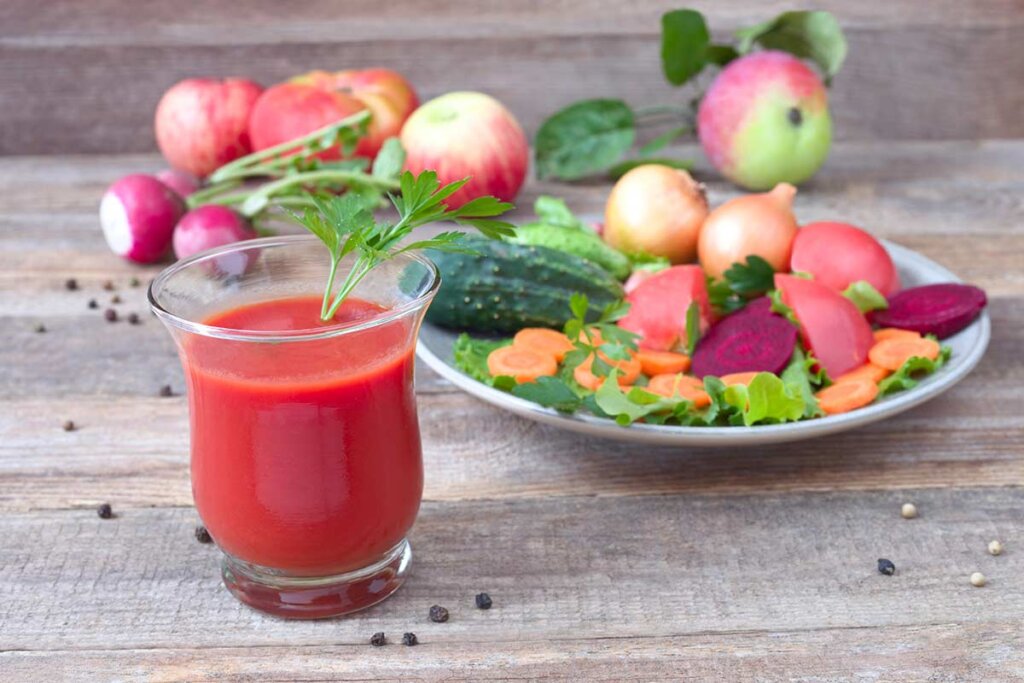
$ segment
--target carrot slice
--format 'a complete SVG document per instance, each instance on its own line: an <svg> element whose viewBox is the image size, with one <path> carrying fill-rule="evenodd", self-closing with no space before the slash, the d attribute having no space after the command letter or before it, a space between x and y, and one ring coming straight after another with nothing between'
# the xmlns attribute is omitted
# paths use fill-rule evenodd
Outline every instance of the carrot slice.
<svg viewBox="0 0 1024 683"><path fill-rule="evenodd" d="M869 351L868 357L871 363L891 371L896 371L907 359L917 356L934 360L938 358L940 351L940 346L936 341L922 337L917 339L898 337L884 340L873 345Z"/></svg>
<svg viewBox="0 0 1024 683"><path fill-rule="evenodd" d="M704 391L703 382L696 377L675 373L673 374L661 374L653 376L645 389L652 393L670 398L677 396L690 401L698 408L707 407L711 402L710 396Z"/></svg>
<svg viewBox="0 0 1024 683"><path fill-rule="evenodd" d="M557 364L553 356L547 355L512 345L499 348L490 353L487 360L488 370L492 376L510 375L519 383L534 382L539 376L551 376L557 374Z"/></svg>
<svg viewBox="0 0 1024 683"><path fill-rule="evenodd" d="M672 374L685 372L689 369L691 361L688 355L666 351L638 350L636 357L640 361L643 374L651 377L661 374Z"/></svg>
<svg viewBox="0 0 1024 683"><path fill-rule="evenodd" d="M863 378L834 384L815 393L820 407L826 414L830 415L848 412L871 403L877 396L879 392L877 384L869 379Z"/></svg>
<svg viewBox="0 0 1024 683"><path fill-rule="evenodd" d="M737 373L731 373L718 378L727 386L738 384L749 385L755 376L759 374L758 372L739 372Z"/></svg>
<svg viewBox="0 0 1024 683"><path fill-rule="evenodd" d="M514 337L513 345L518 347L553 356L558 363L562 362L566 354L575 347L565 334L555 330L544 328L523 328Z"/></svg>
<svg viewBox="0 0 1024 683"><path fill-rule="evenodd" d="M618 379L619 386L628 386L633 384L639 376L641 371L640 361L633 357L628 360L610 360L602 352L601 356L603 360L619 370ZM593 360L592 355L574 369L574 377L580 385L595 392L603 383L606 377L596 375L591 371Z"/></svg>
<svg viewBox="0 0 1024 683"><path fill-rule="evenodd" d="M896 328L881 328L873 332L874 340L877 342L895 338L916 339L921 338L921 334L915 331Z"/></svg>
<svg viewBox="0 0 1024 683"><path fill-rule="evenodd" d="M892 373L888 370L870 362L842 375L833 381L839 383L849 381L867 379L873 382L877 383Z"/></svg>

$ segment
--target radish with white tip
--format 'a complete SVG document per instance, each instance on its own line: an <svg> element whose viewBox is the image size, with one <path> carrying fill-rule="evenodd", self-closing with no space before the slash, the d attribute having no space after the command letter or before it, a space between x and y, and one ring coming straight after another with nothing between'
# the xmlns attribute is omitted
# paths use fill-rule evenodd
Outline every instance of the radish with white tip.
<svg viewBox="0 0 1024 683"><path fill-rule="evenodd" d="M175 255L178 259L184 259L204 250L253 238L258 235L247 219L235 211L225 206L211 204L192 209L181 218L173 233L173 247Z"/></svg>
<svg viewBox="0 0 1024 683"><path fill-rule="evenodd" d="M154 263L164 256L170 244L175 225L185 212L185 203L177 193L153 176L142 174L133 174L121 178L108 188L101 201L100 208L100 221L107 243L114 253L136 263Z"/></svg>

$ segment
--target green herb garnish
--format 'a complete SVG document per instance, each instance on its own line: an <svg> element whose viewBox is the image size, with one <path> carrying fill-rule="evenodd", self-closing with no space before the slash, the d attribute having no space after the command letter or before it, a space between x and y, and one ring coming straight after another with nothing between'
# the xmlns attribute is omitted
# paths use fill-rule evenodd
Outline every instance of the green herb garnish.
<svg viewBox="0 0 1024 683"><path fill-rule="evenodd" d="M951 348L947 346L941 346L938 358L934 360L917 356L907 359L896 372L879 382L879 395L883 396L900 391L912 389L918 384L920 377L932 374L947 362L952 352Z"/></svg>
<svg viewBox="0 0 1024 683"><path fill-rule="evenodd" d="M730 313L743 308L751 298L767 293L773 288L775 271L769 263L760 256L750 254L744 263L735 263L725 271L723 280L708 282L708 294L711 305L722 314Z"/></svg>
<svg viewBox="0 0 1024 683"><path fill-rule="evenodd" d="M375 198L356 192L327 197L306 193L311 205L301 214L288 212L295 220L319 238L327 247L332 257L320 318L324 321L332 319L341 304L369 272L385 261L405 252L429 248L441 251L473 253L461 243L465 233L454 231L441 232L434 237L402 245L403 240L418 226L437 221L451 221L474 228L486 236L494 239L514 235L514 225L495 219L513 206L492 196L478 197L451 211L443 201L468 182L468 178L441 186L434 171L424 171L416 177L407 171L401 176L398 195L388 195L399 216L398 222L379 221L374 218ZM348 255L355 253L356 259L335 295L335 281L339 264Z"/></svg>

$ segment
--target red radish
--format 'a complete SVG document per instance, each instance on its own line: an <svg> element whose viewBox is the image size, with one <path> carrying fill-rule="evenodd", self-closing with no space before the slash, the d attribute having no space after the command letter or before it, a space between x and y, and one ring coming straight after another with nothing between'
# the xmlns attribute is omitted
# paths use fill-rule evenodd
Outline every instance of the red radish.
<svg viewBox="0 0 1024 683"><path fill-rule="evenodd" d="M880 242L864 230L849 224L837 222L817 222L802 226L794 239L790 264L792 270L810 273L819 282L841 292L854 282L865 280L884 296L888 297L900 288L899 277L892 259Z"/></svg>
<svg viewBox="0 0 1024 683"><path fill-rule="evenodd" d="M791 209L797 188L785 183L781 183L768 193L747 195L733 199L713 210L703 223L697 244L698 258L706 273L715 280L721 279L727 269L736 263L746 263L749 255L757 255L764 259L777 271L788 271L793 240L799 230Z"/></svg>
<svg viewBox="0 0 1024 683"><path fill-rule="evenodd" d="M131 174L120 179L110 186L103 196L100 206L100 221L107 243L114 253L136 263L151 263L157 261L166 253L171 241L174 228L186 209L184 202L180 196L153 176L142 174Z"/></svg>
<svg viewBox="0 0 1024 683"><path fill-rule="evenodd" d="M718 322L700 340L692 359L692 373L698 377L709 375L720 377L738 372L770 372L778 374L786 367L792 357L798 335L796 327L780 316L765 313L760 305L749 311L744 309Z"/></svg>
<svg viewBox="0 0 1024 683"><path fill-rule="evenodd" d="M192 193L199 189L200 181L197 177L187 172L174 169L166 169L156 173L155 177L163 183L173 190L183 198L187 198Z"/></svg>
<svg viewBox="0 0 1024 683"><path fill-rule="evenodd" d="M888 300L889 309L874 311L871 316L872 322L883 327L890 327L916 331L923 334L932 334L941 339L953 335L968 326L981 312L988 302L984 290L974 286L952 283L943 283L910 288L897 293Z"/></svg>
<svg viewBox="0 0 1024 683"><path fill-rule="evenodd" d="M182 217L174 230L173 239L174 253L179 260L212 248L256 237L257 233L245 218L231 209L220 205L204 205L190 211Z"/></svg>
<svg viewBox="0 0 1024 683"><path fill-rule="evenodd" d="M777 273L774 278L776 287L781 291L783 303L792 309L800 325L800 330L803 340L830 377L837 377L864 364L867 360L869 350L874 343L871 327L852 301L830 288L813 280Z"/></svg>
<svg viewBox="0 0 1024 683"><path fill-rule="evenodd" d="M695 265L684 265L671 267L653 274L633 289L625 298L631 305L629 312L619 322L619 326L642 336L639 344L642 348L660 351L684 349L687 343L686 330L686 314L691 302L697 302L701 313L700 327L702 332L707 329L712 319L704 274L700 267Z"/></svg>

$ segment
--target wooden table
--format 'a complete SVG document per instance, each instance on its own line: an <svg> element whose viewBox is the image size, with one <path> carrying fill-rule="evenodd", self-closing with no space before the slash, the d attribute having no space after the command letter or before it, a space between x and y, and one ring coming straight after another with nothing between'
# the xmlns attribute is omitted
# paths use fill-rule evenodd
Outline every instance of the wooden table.
<svg viewBox="0 0 1024 683"><path fill-rule="evenodd" d="M187 463L187 410L181 371L169 336L146 311L144 287L129 287L132 275L147 280L157 268L138 269L111 256L100 235L95 208L105 184L125 172L158 168L155 156L0 158L0 626L0 680L449 679L936 681L1024 681L1024 353L1024 229L1024 141L840 144L824 170L796 201L801 221L842 216L927 255L989 291L994 336L988 354L970 378L937 400L892 420L833 438L751 450L673 450L591 440L507 415L464 394L424 369L417 378L426 465L426 497L413 534L414 568L407 584L386 603L351 618L307 623L270 619L237 603L220 585L217 550L196 542ZM577 211L600 211L607 185L530 186L520 203L526 207L540 191L563 194ZM124 300L116 310L143 314L142 325L107 324L101 313L115 293ZM429 623L426 612L436 602L452 611L448 624ZM491 611L476 610L472 596L482 590L494 597ZM875 568L880 556L896 562L896 576L881 576ZM921 517L904 521L898 509L905 500L915 502ZM393 644L381 649L367 645L373 632L385 631ZM735 191L712 182L710 198L718 203ZM973 571L984 571L990 583L979 590L967 581ZM99 520L95 507L110 502L117 517ZM419 647L397 645L406 630L418 634ZM1002 557L985 552L992 538L1006 544ZM63 282L73 276L81 288L68 292ZM164 383L179 395L158 397ZM110 278L117 292L100 288Z"/></svg>

